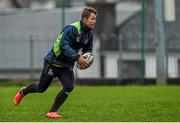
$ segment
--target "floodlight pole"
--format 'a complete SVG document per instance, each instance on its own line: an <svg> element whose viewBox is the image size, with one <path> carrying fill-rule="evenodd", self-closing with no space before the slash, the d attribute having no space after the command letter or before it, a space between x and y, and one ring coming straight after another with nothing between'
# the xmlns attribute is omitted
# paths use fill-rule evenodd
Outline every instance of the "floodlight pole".
<svg viewBox="0 0 180 123"><path fill-rule="evenodd" d="M155 36L156 50L157 72L157 78L156 80L157 84L164 85L166 85L167 81L166 83L167 73L167 64L166 47L165 34L164 30L163 17L163 5L164 1L162 0L154 0L155 2Z"/></svg>

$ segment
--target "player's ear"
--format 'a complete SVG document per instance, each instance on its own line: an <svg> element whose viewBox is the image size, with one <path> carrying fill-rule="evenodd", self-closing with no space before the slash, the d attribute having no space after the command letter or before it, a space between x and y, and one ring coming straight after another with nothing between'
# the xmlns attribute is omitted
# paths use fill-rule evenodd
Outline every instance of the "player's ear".
<svg viewBox="0 0 180 123"><path fill-rule="evenodd" d="M84 21L86 23L88 20L88 18L84 17L83 19L83 23Z"/></svg>

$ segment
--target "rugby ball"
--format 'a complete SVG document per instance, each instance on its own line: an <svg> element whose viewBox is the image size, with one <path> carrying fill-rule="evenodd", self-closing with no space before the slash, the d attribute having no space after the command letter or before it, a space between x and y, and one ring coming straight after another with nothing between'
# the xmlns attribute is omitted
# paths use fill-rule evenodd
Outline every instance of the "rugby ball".
<svg viewBox="0 0 180 123"><path fill-rule="evenodd" d="M89 66L84 66L83 64L79 64L78 61L76 64L77 68L81 70L84 70L88 68L92 65L94 59L94 55L92 53L88 52L81 55L83 56L85 60L88 65Z"/></svg>

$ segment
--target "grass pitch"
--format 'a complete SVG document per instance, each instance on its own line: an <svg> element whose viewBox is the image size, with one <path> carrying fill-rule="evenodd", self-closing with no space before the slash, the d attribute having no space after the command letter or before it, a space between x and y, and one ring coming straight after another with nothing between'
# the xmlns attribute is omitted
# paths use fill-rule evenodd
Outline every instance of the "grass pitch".
<svg viewBox="0 0 180 123"><path fill-rule="evenodd" d="M166 121L171 122L176 122L180 121L180 86L75 86L75 88L67 100L59 110L60 113L64 115L64 119L49 119L44 116L49 110L53 102L56 95L62 87L57 86L54 85L49 87L49 89L45 93L41 94L31 94L26 96L18 107L14 107L12 103L12 98L20 88L19 86L0 86L0 122L5 121L9 122L14 121L18 122L23 121L23 122L30 121L34 121L39 122L43 121L50 122L56 122L58 121L63 122L67 121L80 122L84 122L88 121L93 122L99 121L104 122L112 122L116 121L121 122L130 122L134 121L139 122L151 121L164 122Z"/></svg>

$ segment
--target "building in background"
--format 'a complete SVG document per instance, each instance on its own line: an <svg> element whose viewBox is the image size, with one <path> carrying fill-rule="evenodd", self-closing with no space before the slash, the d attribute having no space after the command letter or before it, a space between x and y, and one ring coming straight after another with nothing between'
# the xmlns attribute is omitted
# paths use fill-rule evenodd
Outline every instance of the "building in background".
<svg viewBox="0 0 180 123"><path fill-rule="evenodd" d="M5 11L17 9L21 8L25 8L38 9L52 9L56 8L56 0L0 0L0 11Z"/></svg>

